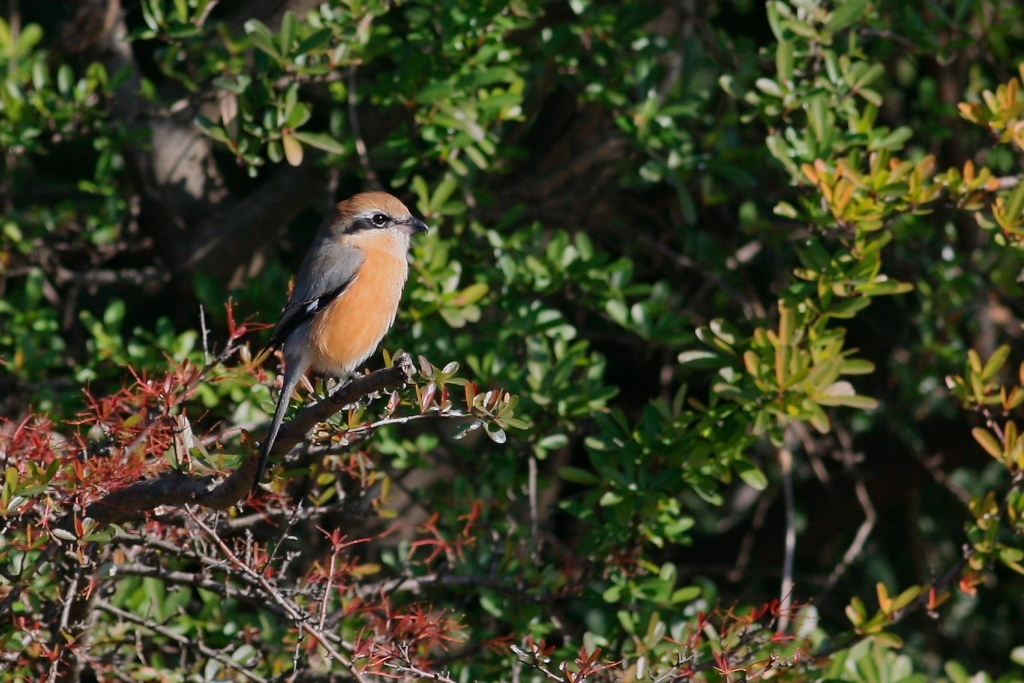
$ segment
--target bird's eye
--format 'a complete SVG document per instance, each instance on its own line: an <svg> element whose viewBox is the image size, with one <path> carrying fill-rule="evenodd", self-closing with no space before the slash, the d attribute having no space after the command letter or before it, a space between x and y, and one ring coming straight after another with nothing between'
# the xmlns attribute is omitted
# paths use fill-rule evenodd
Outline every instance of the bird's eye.
<svg viewBox="0 0 1024 683"><path fill-rule="evenodd" d="M375 213L370 219L373 225L378 228L382 228L386 225L388 221L388 217L381 213Z"/></svg>

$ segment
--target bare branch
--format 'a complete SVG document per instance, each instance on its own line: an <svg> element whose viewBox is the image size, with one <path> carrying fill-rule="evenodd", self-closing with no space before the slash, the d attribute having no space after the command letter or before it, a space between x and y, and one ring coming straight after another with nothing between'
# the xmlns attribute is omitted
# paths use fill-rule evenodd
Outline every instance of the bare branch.
<svg viewBox="0 0 1024 683"><path fill-rule="evenodd" d="M324 650L330 658L340 663L350 672L354 679L362 683L366 681L359 669L355 667L353 661L337 650L325 633L313 627L307 617L295 603L289 600L261 574L240 559L214 531L197 517L193 516L193 520L198 527L203 530L232 564L258 582L267 595L286 612L293 625L311 636Z"/></svg>
<svg viewBox="0 0 1024 683"><path fill-rule="evenodd" d="M202 572L198 573L166 569L156 566L134 563L132 564L113 564L108 570L109 576L137 576L157 579L164 583L176 585L184 585L202 589L227 598L233 598L256 605L259 609L269 611L282 616L287 616L277 605L266 603L261 594L256 594L250 589L240 589L228 583L215 580L207 577ZM224 566L223 570L233 577L237 575Z"/></svg>
<svg viewBox="0 0 1024 683"><path fill-rule="evenodd" d="M141 268L130 268L117 270L109 269L96 269L77 272L61 268L56 272L55 283L59 286L73 284L79 286L92 287L104 285L123 287L142 287L155 284L164 284L170 280L170 272L154 266L146 266Z"/></svg>

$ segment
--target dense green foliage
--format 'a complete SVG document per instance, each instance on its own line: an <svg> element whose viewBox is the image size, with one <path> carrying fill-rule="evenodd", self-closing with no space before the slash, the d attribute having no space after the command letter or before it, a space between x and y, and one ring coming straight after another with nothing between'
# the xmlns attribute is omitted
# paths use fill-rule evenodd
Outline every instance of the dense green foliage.
<svg viewBox="0 0 1024 683"><path fill-rule="evenodd" d="M799 681L1016 680L1024 676L1024 488L1022 328L1024 96L1024 10L1011 0L621 2L521 0L265 2L129 0L60 5L8 2L0 27L0 201L0 458L0 665L15 680L150 680L735 681L771 676ZM380 367L404 348L420 370L410 384L341 410L279 464L264 493L221 511L140 493L132 513L98 520L114 492L139 482L221 480L251 458L273 406L278 361L253 361L287 296L290 276L331 204L370 187L398 194L433 228L414 242L410 280Z"/></svg>

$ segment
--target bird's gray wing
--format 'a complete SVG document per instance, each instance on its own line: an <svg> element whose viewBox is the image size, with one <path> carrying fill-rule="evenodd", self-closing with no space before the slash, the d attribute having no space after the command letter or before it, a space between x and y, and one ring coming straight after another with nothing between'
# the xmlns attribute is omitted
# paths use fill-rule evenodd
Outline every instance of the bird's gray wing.
<svg viewBox="0 0 1024 683"><path fill-rule="evenodd" d="M324 245L315 243L301 265L295 287L266 348L271 351L281 347L296 329L313 318L331 302L341 296L352 283L364 258L360 250L335 244Z"/></svg>

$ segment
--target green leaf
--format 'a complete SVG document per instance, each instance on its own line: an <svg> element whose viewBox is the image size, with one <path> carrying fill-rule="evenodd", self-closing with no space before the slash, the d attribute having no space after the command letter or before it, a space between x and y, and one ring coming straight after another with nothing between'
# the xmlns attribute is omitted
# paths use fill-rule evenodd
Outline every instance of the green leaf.
<svg viewBox="0 0 1024 683"><path fill-rule="evenodd" d="M825 434L829 432L831 428L831 423L827 415L817 402L806 400L800 405L807 413L807 419L815 430L820 433Z"/></svg>
<svg viewBox="0 0 1024 683"><path fill-rule="evenodd" d="M28 55L31 50L39 43L43 36L43 30L39 25L34 23L24 26L17 40L16 47L17 54Z"/></svg>
<svg viewBox="0 0 1024 683"><path fill-rule="evenodd" d="M768 23L777 41L783 41L787 38L782 27L779 6L786 7L782 2L768 2L766 7Z"/></svg>
<svg viewBox="0 0 1024 683"><path fill-rule="evenodd" d="M845 358L843 362L840 374L847 375L854 375L869 374L875 372L875 365L870 361L862 359L855 359Z"/></svg>
<svg viewBox="0 0 1024 683"><path fill-rule="evenodd" d="M700 597L703 591L700 586L686 586L672 592L670 602L676 604L690 602Z"/></svg>
<svg viewBox="0 0 1024 683"><path fill-rule="evenodd" d="M755 86L762 92L773 97L782 98L784 94L782 87L775 81L767 78L760 78L755 81Z"/></svg>
<svg viewBox="0 0 1024 683"><path fill-rule="evenodd" d="M779 161L783 164L787 171L792 177L800 180L806 183L806 180L793 159L793 150L783 136L775 133L767 136L765 140L770 153Z"/></svg>
<svg viewBox="0 0 1024 683"><path fill-rule="evenodd" d="M256 19L250 19L244 23L244 29L253 45L272 57L278 62L282 62L282 57L275 42L272 34L268 28L263 23Z"/></svg>
<svg viewBox="0 0 1024 683"><path fill-rule="evenodd" d="M187 0L174 0L176 16L177 21L183 23L188 21L190 16L189 7Z"/></svg>
<svg viewBox="0 0 1024 683"><path fill-rule="evenodd" d="M286 10L282 18L279 37L280 54L285 55L290 54L291 46L295 39L297 25L295 13L292 10Z"/></svg>
<svg viewBox="0 0 1024 683"><path fill-rule="evenodd" d="M890 606L890 612L895 612L904 609L917 599L924 591L923 587L919 585L915 585L906 589L893 599Z"/></svg>
<svg viewBox="0 0 1024 683"><path fill-rule="evenodd" d="M779 81L785 83L792 82L794 62L794 48L792 43L788 41L779 41L776 48L776 70Z"/></svg>
<svg viewBox="0 0 1024 683"><path fill-rule="evenodd" d="M440 212L458 187L458 182L452 175L445 175L435 188L433 193L430 197L429 209L435 213Z"/></svg>
<svg viewBox="0 0 1024 683"><path fill-rule="evenodd" d="M488 613L494 617L500 619L505 618L504 604L500 597L496 592L482 588L480 595L480 603L482 608Z"/></svg>
<svg viewBox="0 0 1024 683"><path fill-rule="evenodd" d="M611 319L615 322L625 327L629 325L629 309L625 303L617 299L609 299L605 305L605 309Z"/></svg>
<svg viewBox="0 0 1024 683"><path fill-rule="evenodd" d="M872 640L883 646L895 649L899 649L903 647L904 643L903 639L897 635L890 632L881 631L870 636L871 640Z"/></svg>
<svg viewBox="0 0 1024 683"><path fill-rule="evenodd" d="M163 0L145 0L142 4L144 19L153 31L158 32L165 26L166 22L163 10Z"/></svg>
<svg viewBox="0 0 1024 683"><path fill-rule="evenodd" d="M611 507L623 501L622 495L612 491L608 491L603 494L599 500L599 505L603 507Z"/></svg>
<svg viewBox="0 0 1024 683"><path fill-rule="evenodd" d="M893 280L881 280L855 286L856 291L868 297L875 296L897 295L912 291L914 287L911 283L901 282Z"/></svg>
<svg viewBox="0 0 1024 683"><path fill-rule="evenodd" d="M1024 182L1018 184L1010 196L1007 207L1007 215L1009 219L1015 222L1019 222L1024 208Z"/></svg>
<svg viewBox="0 0 1024 683"><path fill-rule="evenodd" d="M986 363L981 373L981 381L987 381L995 377L1003 367L1010 353L1010 349L1009 345L1002 345L995 351Z"/></svg>
<svg viewBox="0 0 1024 683"><path fill-rule="evenodd" d="M550 434L540 440L537 444L538 447L547 450L551 450L565 447L569 442L568 437L564 434Z"/></svg>
<svg viewBox="0 0 1024 683"><path fill-rule="evenodd" d="M832 305L827 311L827 314L833 317L845 319L853 318L860 311L870 305L871 301L870 297L864 296L853 297L835 300Z"/></svg>
<svg viewBox="0 0 1024 683"><path fill-rule="evenodd" d="M877 91L866 88L858 90L859 95L868 102L876 107L880 107L883 103L883 100L881 96Z"/></svg>
<svg viewBox="0 0 1024 683"><path fill-rule="evenodd" d="M507 438L505 431L493 423L485 423L485 431L492 441L498 444L503 444L506 442Z"/></svg>
<svg viewBox="0 0 1024 683"><path fill-rule="evenodd" d="M867 396L853 394L827 395L817 395L812 398L817 404L828 406L843 406L865 410L872 410L878 408L878 400Z"/></svg>
<svg viewBox="0 0 1024 683"><path fill-rule="evenodd" d="M846 614L852 625L858 626L864 622L867 618L867 612L866 605L860 597L854 596L849 604L846 608Z"/></svg>
<svg viewBox="0 0 1024 683"><path fill-rule="evenodd" d="M489 290L489 284L480 282L469 286L462 290L454 300L453 303L458 306L467 306L475 303L485 296Z"/></svg>
<svg viewBox="0 0 1024 683"><path fill-rule="evenodd" d="M729 360L721 355L707 350L693 350L681 352L678 357L678 361L681 366L699 369L713 369L729 364Z"/></svg>
<svg viewBox="0 0 1024 683"><path fill-rule="evenodd" d="M196 118L195 122L197 126L204 134L213 139L226 144L232 142L227 132L222 126L217 125L204 116L201 115Z"/></svg>
<svg viewBox="0 0 1024 683"><path fill-rule="evenodd" d="M312 113L309 106L301 102L296 102L289 112L284 125L289 128L295 129L300 127L308 121Z"/></svg>
<svg viewBox="0 0 1024 683"><path fill-rule="evenodd" d="M864 14L867 10L869 6L867 0L847 0L839 5L831 14L826 22L826 29L833 33L839 32L857 22Z"/></svg>
<svg viewBox="0 0 1024 683"><path fill-rule="evenodd" d="M885 68L882 64L876 63L858 71L859 74L852 83L852 87L856 90L863 88L876 80L885 73ZM862 66L866 64L864 61L859 64Z"/></svg>
<svg viewBox="0 0 1024 683"><path fill-rule="evenodd" d="M346 147L329 135L321 133L313 133L302 131L295 131L293 135L295 139L307 145L332 153L342 155L347 152Z"/></svg>
<svg viewBox="0 0 1024 683"><path fill-rule="evenodd" d="M1002 461L1004 453L1003 446L991 432L985 428L980 426L972 429L972 434L975 439L989 455L998 460Z"/></svg>
<svg viewBox="0 0 1024 683"><path fill-rule="evenodd" d="M286 160L292 166L297 166L301 165L303 158L303 151L302 144L292 135L286 134L282 136L282 144Z"/></svg>
<svg viewBox="0 0 1024 683"><path fill-rule="evenodd" d="M879 138L874 138L869 145L870 151L879 151L881 150L894 151L900 150L908 140L912 137L913 131L908 127L904 126L896 129L885 135Z"/></svg>
<svg viewBox="0 0 1024 683"><path fill-rule="evenodd" d="M566 466L558 469L558 476L567 481L574 483L593 486L600 484L602 480L598 475L590 471L575 467Z"/></svg>
<svg viewBox="0 0 1024 683"><path fill-rule="evenodd" d="M321 29L314 32L301 41L296 48L295 54L302 55L316 51L330 45L333 35L329 29Z"/></svg>
<svg viewBox="0 0 1024 683"><path fill-rule="evenodd" d="M766 489L768 484L768 480L765 474L757 467L751 463L745 462L737 465L738 472L741 479L750 487L758 491L762 491Z"/></svg>

